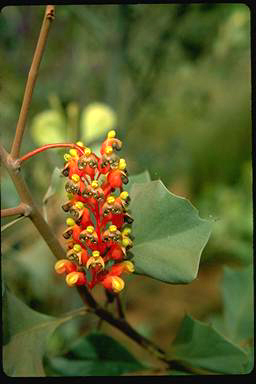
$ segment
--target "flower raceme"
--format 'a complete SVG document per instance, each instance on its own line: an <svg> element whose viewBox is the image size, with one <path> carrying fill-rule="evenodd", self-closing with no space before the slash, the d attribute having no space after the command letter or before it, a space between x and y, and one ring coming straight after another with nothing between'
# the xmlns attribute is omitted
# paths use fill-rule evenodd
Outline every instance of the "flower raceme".
<svg viewBox="0 0 256 384"><path fill-rule="evenodd" d="M131 231L132 218L128 212L128 207L130 200L128 192L123 190L123 185L128 183L128 174L126 168L126 161L118 156L116 152L122 148L122 142L116 138L116 132L112 129L108 134L106 140L102 143L99 157L81 142L75 143L81 150L80 152L73 148L64 155L65 164L61 174L68 178L65 188L69 200L62 207L64 211L70 214L66 221L67 227L62 235L67 240L67 258L59 261L54 265L57 273L66 275L66 282L68 286L85 285L91 289L97 284L101 284L108 290L117 294L124 288L125 282L120 276L124 273L134 273L134 265L129 259L131 254L129 250L133 245L133 238Z"/></svg>

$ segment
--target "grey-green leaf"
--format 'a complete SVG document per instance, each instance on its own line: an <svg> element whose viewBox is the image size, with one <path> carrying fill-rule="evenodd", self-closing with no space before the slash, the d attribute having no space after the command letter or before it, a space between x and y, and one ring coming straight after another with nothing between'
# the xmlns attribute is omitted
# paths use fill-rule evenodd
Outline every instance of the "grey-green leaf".
<svg viewBox="0 0 256 384"><path fill-rule="evenodd" d="M3 301L4 344L3 355L3 367L5 372L8 376L15 377L41 376L45 376L45 375L42 363L42 358L45 348L46 341L49 334L57 327L58 323L55 318L36 312L28 307L11 293L5 290Z"/></svg>
<svg viewBox="0 0 256 384"><path fill-rule="evenodd" d="M131 191L131 211L134 219L133 228L133 233L135 237L135 244L133 249L136 272L169 283L190 283L197 276L201 254L207 242L211 232L212 222L200 218L197 211L188 200L170 193L161 181L157 180L138 184L133 184Z"/></svg>
<svg viewBox="0 0 256 384"><path fill-rule="evenodd" d="M129 181L127 185L125 187L125 191L126 189L129 193L130 192L133 185L134 184L142 183L147 182L151 180L150 175L148 171L149 170L144 170L146 171L130 176L129 177Z"/></svg>
<svg viewBox="0 0 256 384"><path fill-rule="evenodd" d="M7 376L14 377L38 377L45 376L45 372L43 366L42 359L45 352L46 344L50 335L56 328L64 322L72 318L72 313L67 314L66 317L57 318L46 315L33 310L16 297L5 288L3 299L3 342L4 346L3 351L3 369ZM83 308L79 311L73 312L77 315L85 313Z"/></svg>
<svg viewBox="0 0 256 384"><path fill-rule="evenodd" d="M70 348L69 353L71 360L63 357L56 357L48 360L48 362L51 372L63 376L115 376L134 371L145 369L145 367L131 355L129 351L111 337L100 332L94 332L80 340Z"/></svg>
<svg viewBox="0 0 256 384"><path fill-rule="evenodd" d="M179 331L171 347L170 356L173 359L184 362L196 367L214 372L226 374L237 374L248 373L248 364L249 358L246 352L242 349L230 342L210 326L192 318L193 317L187 315L183 320Z"/></svg>

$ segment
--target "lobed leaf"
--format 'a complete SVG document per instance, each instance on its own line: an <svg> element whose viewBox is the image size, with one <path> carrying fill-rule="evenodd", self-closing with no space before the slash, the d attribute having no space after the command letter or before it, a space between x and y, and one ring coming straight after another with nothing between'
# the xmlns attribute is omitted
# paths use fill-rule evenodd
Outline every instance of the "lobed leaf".
<svg viewBox="0 0 256 384"><path fill-rule="evenodd" d="M171 347L170 356L173 359L185 362L199 368L209 370L213 372L228 374L237 374L248 373L248 366L249 358L246 352L225 338L210 326L192 318L193 317L187 315L183 320L179 331Z"/></svg>
<svg viewBox="0 0 256 384"><path fill-rule="evenodd" d="M144 170L146 171L130 176L129 177L129 181L127 185L125 187L125 191L126 189L129 193L130 192L133 185L134 184L142 183L147 182L151 180L150 175L148 171L149 170Z"/></svg>
<svg viewBox="0 0 256 384"><path fill-rule="evenodd" d="M212 222L200 218L197 211L187 199L177 196L168 191L161 181L157 180L132 185L131 192L131 211L134 219L133 228L133 233L135 237L135 243L132 251L135 255L133 260L135 264L136 273L141 274L169 283L190 283L197 276L201 254L207 242L211 232Z"/></svg>
<svg viewBox="0 0 256 384"><path fill-rule="evenodd" d="M36 377L45 376L42 360L48 339L50 335L56 328L64 322L72 318L70 314L65 317L59 318L52 317L35 311L30 308L6 289L5 288L3 296L3 322L4 326L3 331L3 369L6 374L11 377ZM74 312L79 315L79 311Z"/></svg>

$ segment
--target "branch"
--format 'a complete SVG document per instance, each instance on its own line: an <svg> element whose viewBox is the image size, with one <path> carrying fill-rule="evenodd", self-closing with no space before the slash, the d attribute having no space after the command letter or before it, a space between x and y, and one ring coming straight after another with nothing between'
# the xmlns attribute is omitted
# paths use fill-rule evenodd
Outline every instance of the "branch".
<svg viewBox="0 0 256 384"><path fill-rule="evenodd" d="M52 5L47 5L43 21L34 55L28 77L26 85L22 104L14 138L11 151L11 156L16 159L19 155L22 140L25 129L26 122L29 109L31 102L32 96L36 81L41 61L46 43L48 34L50 27L51 23L54 19L55 15L55 7Z"/></svg>
<svg viewBox="0 0 256 384"><path fill-rule="evenodd" d="M144 337L131 327L129 323L125 319L121 318L120 319L115 317L108 311L98 304L91 294L85 286L80 286L82 287L77 287L79 293L84 303L94 310L94 313L99 317L118 329L125 334L142 347L146 349L154 354L159 358L165 362L165 352L149 340Z"/></svg>
<svg viewBox="0 0 256 384"><path fill-rule="evenodd" d="M116 295L116 301L118 314L120 319L125 319L125 314L122 301L121 300L119 295Z"/></svg>
<svg viewBox="0 0 256 384"><path fill-rule="evenodd" d="M20 169L17 165L17 161L12 158L6 151L0 143L0 154L1 160L6 168L14 184L22 202L29 207L30 211L28 216L31 220L39 232L46 242L53 253L58 259L62 259L66 257L66 254L64 250L51 229L44 219L33 199L25 181L20 173Z"/></svg>
<svg viewBox="0 0 256 384"><path fill-rule="evenodd" d="M84 303L90 307L93 313L94 313L101 319L107 322L111 325L118 329L144 349L150 353L155 355L158 359L166 363L169 368L175 370L180 370L188 373L199 374L215 374L211 372L197 368L195 368L180 361L169 359L166 356L165 352L150 340L146 338L137 332L126 320L122 318L118 318L114 317L111 313L98 304L89 291L85 286L78 286L77 289Z"/></svg>

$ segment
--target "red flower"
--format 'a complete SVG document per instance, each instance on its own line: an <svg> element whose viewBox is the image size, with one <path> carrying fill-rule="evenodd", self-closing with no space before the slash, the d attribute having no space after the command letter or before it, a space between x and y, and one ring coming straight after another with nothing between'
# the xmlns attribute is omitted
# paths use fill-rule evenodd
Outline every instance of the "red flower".
<svg viewBox="0 0 256 384"><path fill-rule="evenodd" d="M102 144L99 157L80 142L76 144L83 149L83 155L75 149L71 149L68 154L64 154L65 165L61 173L69 179L65 186L69 200L61 206L65 212L69 212L70 216L66 221L67 227L62 236L67 240L67 259L58 261L55 265L55 269L58 274L66 274L66 282L68 286L85 285L90 288L100 283L107 289L116 293L120 292L124 287L124 282L120 275L124 273L134 273L134 265L128 258L127 250L133 246L131 231L131 225L133 220L127 210L130 200L128 192L123 190L123 185L128 183L128 174L126 168L126 162L115 153L122 148L122 142L115 137L116 133L112 130L108 134L107 138Z"/></svg>

